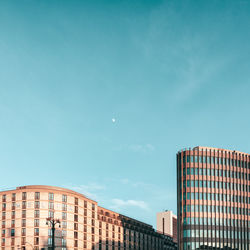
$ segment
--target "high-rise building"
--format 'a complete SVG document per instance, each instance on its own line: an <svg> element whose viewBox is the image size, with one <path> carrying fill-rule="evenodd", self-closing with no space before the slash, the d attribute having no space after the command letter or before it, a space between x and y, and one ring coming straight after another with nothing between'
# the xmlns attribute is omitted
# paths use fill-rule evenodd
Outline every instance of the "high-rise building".
<svg viewBox="0 0 250 250"><path fill-rule="evenodd" d="M47 218L50 220L56 219L58 222L55 227L55 242L56 250L81 250L85 249L90 250L112 250L141 249L152 250L175 249L172 240L156 232L151 225L144 223L99 206L96 201L90 199L81 194L68 189L48 186L36 186L24 186L11 190L0 192L0 216L1 238L1 250L30 249L36 250L41 249L45 250L51 249L53 237L53 231L50 223L47 223Z"/></svg>
<svg viewBox="0 0 250 250"><path fill-rule="evenodd" d="M166 210L167 211L157 213L157 231L165 235L168 235L172 237L174 242L178 243L177 242L177 216L172 213L174 212L170 211Z"/></svg>
<svg viewBox="0 0 250 250"><path fill-rule="evenodd" d="M250 155L237 151L216 148L202 147L199 146L192 149L188 149L182 150L177 153L177 194L178 242L179 250L196 249L231 249L246 250L250 249Z"/></svg>

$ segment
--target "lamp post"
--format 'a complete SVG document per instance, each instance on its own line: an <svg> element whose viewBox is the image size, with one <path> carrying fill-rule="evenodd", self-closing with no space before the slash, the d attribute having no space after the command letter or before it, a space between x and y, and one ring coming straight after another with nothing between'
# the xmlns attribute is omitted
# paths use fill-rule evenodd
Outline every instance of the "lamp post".
<svg viewBox="0 0 250 250"><path fill-rule="evenodd" d="M46 225L49 225L51 227L52 233L52 250L55 250L55 228L56 224L59 224L59 229L60 227L60 221L59 219L55 219L50 217L48 218L46 218Z"/></svg>

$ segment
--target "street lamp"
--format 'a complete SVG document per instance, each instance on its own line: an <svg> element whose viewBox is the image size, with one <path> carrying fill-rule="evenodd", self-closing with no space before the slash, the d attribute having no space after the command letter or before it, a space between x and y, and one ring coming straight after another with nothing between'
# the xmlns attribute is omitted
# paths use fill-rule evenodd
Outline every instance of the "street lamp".
<svg viewBox="0 0 250 250"><path fill-rule="evenodd" d="M56 219L49 217L47 218L46 219L46 225L49 225L51 227L52 233L52 250L55 250L55 228L56 224L59 224L59 229L60 227L60 220L58 219Z"/></svg>

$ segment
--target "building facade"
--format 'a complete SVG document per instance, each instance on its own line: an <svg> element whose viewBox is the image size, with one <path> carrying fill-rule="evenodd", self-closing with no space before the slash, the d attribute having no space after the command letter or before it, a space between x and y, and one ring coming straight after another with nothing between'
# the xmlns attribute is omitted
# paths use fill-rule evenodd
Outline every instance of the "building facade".
<svg viewBox="0 0 250 250"><path fill-rule="evenodd" d="M167 211L157 213L157 231L165 235L170 235L168 236L172 237L174 242L177 243L177 216L171 211L165 210Z"/></svg>
<svg viewBox="0 0 250 250"><path fill-rule="evenodd" d="M196 148L183 150L177 153L177 196L178 240L179 250L194 249L231 249L246 250L250 249L250 204L250 155L243 152L215 148L201 147L194 147Z"/></svg>
<svg viewBox="0 0 250 250"><path fill-rule="evenodd" d="M1 246L1 250L32 249L36 250L41 249L50 249L52 242L52 231L50 225L46 225L47 218L54 218L60 220L60 227L57 223L55 233L55 245L57 250L76 249L116 250L135 249L152 250L173 249L175 248L168 248L168 241L160 234L155 231L152 226L101 207L94 201L77 192L62 188L47 186L22 186L12 190L0 192L0 206Z"/></svg>

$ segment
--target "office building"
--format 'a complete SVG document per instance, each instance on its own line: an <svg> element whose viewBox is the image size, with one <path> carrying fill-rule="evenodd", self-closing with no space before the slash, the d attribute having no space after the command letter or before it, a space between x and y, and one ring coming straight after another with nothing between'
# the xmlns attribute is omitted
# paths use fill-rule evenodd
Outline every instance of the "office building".
<svg viewBox="0 0 250 250"><path fill-rule="evenodd" d="M250 249L250 204L250 155L237 151L216 148L200 147L182 150L177 153L177 196L178 240L179 250L196 249L231 249L246 250Z"/></svg>
<svg viewBox="0 0 250 250"><path fill-rule="evenodd" d="M177 243L177 216L172 213L174 212L170 211L166 210L167 211L157 213L157 232L159 232L165 235L167 235L173 238L173 241Z"/></svg>

